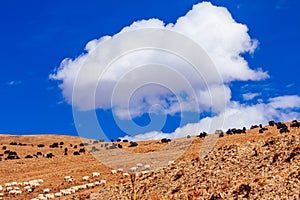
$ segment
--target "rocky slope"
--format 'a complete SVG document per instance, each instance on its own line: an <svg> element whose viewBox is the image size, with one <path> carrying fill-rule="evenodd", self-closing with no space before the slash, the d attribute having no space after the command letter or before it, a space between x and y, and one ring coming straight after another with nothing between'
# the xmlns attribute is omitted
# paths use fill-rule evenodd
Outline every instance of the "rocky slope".
<svg viewBox="0 0 300 200"><path fill-rule="evenodd" d="M87 175L91 176L92 172L100 172L102 176L89 180L94 181L106 180L106 184L78 191L73 194L60 197L59 199L171 199L300 199L300 128L290 128L290 123L286 123L290 131L289 133L282 133L274 126L267 126L263 133L259 133L259 128L247 130L245 134L226 135L220 138L214 136L203 138L196 137L175 139L169 145L158 141L145 141L139 142L137 147L129 147L129 143L120 142L115 144L121 144L123 153L116 157L118 149L106 149L114 144L86 140L75 137L52 135L24 136L16 136L0 135L0 152L2 159L0 163L0 186L15 181L21 182L36 179L44 179L43 183L31 193L22 192L20 196L9 195L7 191L3 191L4 195L2 199L31 199L38 196L45 188L49 188L51 193L58 192L66 188L89 183L81 179ZM125 167L131 167L138 163L151 164L150 172L142 174L141 169L127 177L122 173L112 174L110 170L115 169L96 158L98 156L87 152L94 147L99 149L99 153L107 156L107 160ZM178 149L183 151L175 162L159 166L162 162L147 158L146 154L157 155L165 160L178 153ZM5 160L5 150L15 151L21 159ZM40 151L44 154L51 153L55 155L52 159L40 156L26 160L25 156L36 154ZM86 152L77 156L72 154L79 149L82 142L91 144L86 146ZM70 183L64 181L64 176L71 175L75 180ZM55 142L64 143L57 148L48 147ZM64 155L64 148L68 148L68 155ZM44 144L46 147L38 147L38 144ZM11 145L12 141L18 145Z"/></svg>
<svg viewBox="0 0 300 200"><path fill-rule="evenodd" d="M268 133L261 134L248 132L246 135L234 135L221 138L218 144L210 154L203 158L197 157L192 158L190 157L181 159L159 171L143 175L132 175L130 180L119 182L102 189L96 193L92 194L92 199L300 199L300 136L299 132L296 128L290 133L285 133L281 134L275 129L271 127Z"/></svg>

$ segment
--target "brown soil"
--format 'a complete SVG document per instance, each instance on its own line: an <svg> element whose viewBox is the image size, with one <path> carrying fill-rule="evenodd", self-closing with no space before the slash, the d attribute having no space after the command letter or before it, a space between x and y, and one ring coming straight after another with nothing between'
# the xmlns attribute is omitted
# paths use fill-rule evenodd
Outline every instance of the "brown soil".
<svg viewBox="0 0 300 200"><path fill-rule="evenodd" d="M128 147L129 143L119 143L123 145L122 156L117 159L113 157L115 149L111 150L106 150L102 142L95 144L91 141L69 136L55 135L19 136L0 135L0 154L4 153L3 146L12 151L16 151L20 158L16 160L4 160L5 154L0 162L0 184L4 187L5 183L29 181L35 179L43 179L44 181L33 193L22 192L22 196L15 196L4 193L4 199L31 199L42 193L44 188L50 188L52 193L74 186L103 179L107 181L106 185L80 191L74 194L59 198L62 199L114 199L171 199L299 199L300 180L300 131L296 128L290 129L290 133L280 134L276 127L266 127L270 129L262 134L258 133L258 129L248 130L246 134L232 135L220 138L210 154L203 158L199 156L204 138L193 137L189 139L185 138L172 140L169 145L163 144L159 141L148 141L138 142L138 147ZM75 157L72 152L78 151L82 142L92 143L84 148L89 151L93 145L98 148L109 158L113 160L126 170L138 163L151 164L151 171L146 175L132 173L132 177L123 177L122 173L111 174L111 169L118 169L112 165L104 165L97 159L93 155L87 152ZM45 158L41 156L37 158L25 159L26 155L35 155L39 151L43 153L52 153L56 156L52 158ZM101 177L82 182L82 177L87 175L91 177L94 171L101 172ZM158 158L148 159L143 155L159 152L163 161L155 162ZM61 148L48 148L53 142L64 142ZM64 182L64 176L72 175L76 180L71 183ZM173 156L178 157L173 164L168 165L165 160ZM127 153L133 152L139 156L133 159L126 157ZM26 146L10 145L11 142L26 144ZM67 146L69 155L64 156L64 150ZM182 146L183 154L175 155ZM77 149L71 148L69 144L78 145ZM37 144L45 144L45 147L39 148ZM109 147L113 143L107 143Z"/></svg>

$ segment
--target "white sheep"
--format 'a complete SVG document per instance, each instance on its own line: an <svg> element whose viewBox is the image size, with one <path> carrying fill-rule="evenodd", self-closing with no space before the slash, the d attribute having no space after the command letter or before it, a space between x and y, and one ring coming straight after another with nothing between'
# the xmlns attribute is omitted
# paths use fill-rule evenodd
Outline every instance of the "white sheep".
<svg viewBox="0 0 300 200"><path fill-rule="evenodd" d="M24 189L26 192L32 192L32 190L30 186L25 186Z"/></svg>
<svg viewBox="0 0 300 200"><path fill-rule="evenodd" d="M56 197L61 197L62 195L62 193L60 192L58 192L53 195Z"/></svg>
<svg viewBox="0 0 300 200"><path fill-rule="evenodd" d="M144 168L146 170L150 170L150 165L145 165Z"/></svg>
<svg viewBox="0 0 300 200"><path fill-rule="evenodd" d="M66 181L67 181L72 177L70 176L65 176L64 179Z"/></svg>
<svg viewBox="0 0 300 200"><path fill-rule="evenodd" d="M70 178L66 181L70 183L74 181L76 179L72 178Z"/></svg>
<svg viewBox="0 0 300 200"><path fill-rule="evenodd" d="M33 198L30 200L40 200L37 198Z"/></svg>
<svg viewBox="0 0 300 200"><path fill-rule="evenodd" d="M45 181L42 179L38 179L37 182L39 183L43 183Z"/></svg>
<svg viewBox="0 0 300 200"><path fill-rule="evenodd" d="M43 191L44 194L46 194L50 192L50 189L49 188L45 188Z"/></svg>
<svg viewBox="0 0 300 200"><path fill-rule="evenodd" d="M26 190L32 188L29 186L25 186L24 189Z"/></svg>
<svg viewBox="0 0 300 200"><path fill-rule="evenodd" d="M129 175L130 174L126 172L124 173L123 174L124 177L128 177Z"/></svg>
<svg viewBox="0 0 300 200"><path fill-rule="evenodd" d="M6 182L5 187L11 187L12 186L11 183L7 183Z"/></svg>
<svg viewBox="0 0 300 200"><path fill-rule="evenodd" d="M38 181L36 180L32 180L30 181L29 182L30 187L31 186L35 185L39 186L39 185ZM37 185L37 184L38 184L38 185Z"/></svg>
<svg viewBox="0 0 300 200"><path fill-rule="evenodd" d="M98 172L93 172L92 175L94 177L99 177L100 175L100 173Z"/></svg>
<svg viewBox="0 0 300 200"><path fill-rule="evenodd" d="M111 170L112 175L113 174L116 174L117 172L117 170Z"/></svg>
<svg viewBox="0 0 300 200"><path fill-rule="evenodd" d="M22 182L17 182L19 183L16 185L21 186L24 184Z"/></svg>
<svg viewBox="0 0 300 200"><path fill-rule="evenodd" d="M20 188L18 187L14 187L14 190L20 190Z"/></svg>
<svg viewBox="0 0 300 200"><path fill-rule="evenodd" d="M17 186L18 183L17 182L13 182L12 181L11 186Z"/></svg>
<svg viewBox="0 0 300 200"><path fill-rule="evenodd" d="M99 186L101 184L99 183L101 182L97 181L93 183L96 185L94 186Z"/></svg>
<svg viewBox="0 0 300 200"><path fill-rule="evenodd" d="M149 171L147 170L146 170L142 171L142 173L143 175L149 173Z"/></svg>
<svg viewBox="0 0 300 200"><path fill-rule="evenodd" d="M139 168L143 167L143 164L142 163L138 163L136 166Z"/></svg>
<svg viewBox="0 0 300 200"><path fill-rule="evenodd" d="M87 189L87 186L85 185L81 185L81 189Z"/></svg>
<svg viewBox="0 0 300 200"><path fill-rule="evenodd" d="M3 191L3 187L1 185L0 187L0 191Z"/></svg>
<svg viewBox="0 0 300 200"><path fill-rule="evenodd" d="M62 194L67 195L71 195L71 191L65 190L66 191Z"/></svg>
<svg viewBox="0 0 300 200"><path fill-rule="evenodd" d="M0 193L0 197L3 197L5 195L2 193Z"/></svg>
<svg viewBox="0 0 300 200"><path fill-rule="evenodd" d="M120 172L123 172L123 168L120 168L116 171Z"/></svg>
<svg viewBox="0 0 300 200"><path fill-rule="evenodd" d="M70 193L75 193L77 191L75 189L69 188L65 190Z"/></svg>
<svg viewBox="0 0 300 200"><path fill-rule="evenodd" d="M79 190L79 186L74 186L70 188L74 190L75 190L75 192Z"/></svg>
<svg viewBox="0 0 300 200"><path fill-rule="evenodd" d="M21 195L22 193L22 191L20 190L16 190L15 193L15 195Z"/></svg>
<svg viewBox="0 0 300 200"><path fill-rule="evenodd" d="M39 185L41 184L34 182L30 184L31 187L35 188L39 186L41 186Z"/></svg>
<svg viewBox="0 0 300 200"><path fill-rule="evenodd" d="M82 179L84 181L88 181L89 180L89 176L83 176Z"/></svg>
<svg viewBox="0 0 300 200"><path fill-rule="evenodd" d="M168 165L170 165L174 163L174 161L172 160L168 162Z"/></svg>
<svg viewBox="0 0 300 200"><path fill-rule="evenodd" d="M106 180L101 180L100 183L100 185L105 185L106 184Z"/></svg>
<svg viewBox="0 0 300 200"><path fill-rule="evenodd" d="M16 191L17 190L10 190L9 193L10 195L14 195Z"/></svg>
<svg viewBox="0 0 300 200"><path fill-rule="evenodd" d="M87 186L87 188L93 188L94 187L94 183L90 183L86 184Z"/></svg>
<svg viewBox="0 0 300 200"><path fill-rule="evenodd" d="M29 182L23 182L23 185L26 186L30 185Z"/></svg>
<svg viewBox="0 0 300 200"><path fill-rule="evenodd" d="M135 172L137 169L137 167L134 167L130 168L131 173L132 172Z"/></svg>
<svg viewBox="0 0 300 200"><path fill-rule="evenodd" d="M6 191L10 191L14 189L10 186L8 187L6 187Z"/></svg>
<svg viewBox="0 0 300 200"><path fill-rule="evenodd" d="M44 196L48 199L54 199L55 198L54 194L47 194Z"/></svg>
<svg viewBox="0 0 300 200"><path fill-rule="evenodd" d="M137 177L139 177L141 173L140 172L136 172L135 175Z"/></svg>

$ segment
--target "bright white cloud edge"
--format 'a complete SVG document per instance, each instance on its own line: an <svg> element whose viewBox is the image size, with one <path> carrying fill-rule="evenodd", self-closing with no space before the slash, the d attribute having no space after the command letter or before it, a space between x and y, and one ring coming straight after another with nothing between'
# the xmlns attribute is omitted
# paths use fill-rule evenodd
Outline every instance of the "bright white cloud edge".
<svg viewBox="0 0 300 200"><path fill-rule="evenodd" d="M246 105L242 105L237 102L231 102L231 105L225 111L216 116L212 117L207 117L202 119L197 123L190 123L182 127L177 128L174 132L170 133L165 133L157 131L150 132L133 136L126 135L126 136L121 138L135 141L150 140L156 140L164 138L179 138L189 136L198 135L200 131L204 131L210 133L214 133L210 131L220 129L224 131L230 128L239 128L246 127L249 129L251 125L266 124L271 120L281 121L285 122L287 121L291 121L295 119L300 119L300 113L292 110L300 108L300 97L295 95L290 96L281 96L269 99L269 103L260 103L252 106ZM222 127L211 127L211 122L214 120L222 120L225 119Z"/></svg>

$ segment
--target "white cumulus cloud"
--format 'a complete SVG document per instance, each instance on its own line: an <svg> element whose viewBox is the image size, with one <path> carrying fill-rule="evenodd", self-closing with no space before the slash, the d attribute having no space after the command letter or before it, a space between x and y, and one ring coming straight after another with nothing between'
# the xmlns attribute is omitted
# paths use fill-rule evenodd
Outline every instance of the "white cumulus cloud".
<svg viewBox="0 0 300 200"><path fill-rule="evenodd" d="M300 117L297 112L292 112L291 109L300 107L300 96L281 96L269 99L267 103L261 102L255 105L245 105L231 100L231 92L230 83L234 81L259 81L269 77L268 73L259 68L250 67L242 55L246 53L252 54L259 44L257 40L250 37L247 25L236 22L226 8L215 6L208 2L196 4L186 15L178 18L175 24L166 24L158 19L139 20L123 28L120 32L112 36L105 36L88 42L85 48L86 52L74 59L67 58L62 61L59 68L50 76L51 79L59 81L65 101L80 110L111 109L121 119L129 119L140 116L148 112L168 114L172 115L176 113L185 111L194 112L213 112L215 116L202 119L197 123L189 124L178 128L167 137L178 137L195 134L199 128L205 131L211 132L215 129L225 129L238 126L250 126L251 124L264 123L272 119L287 120ZM132 138L136 140L147 139L157 139L168 135L158 131L137 135ZM244 100L251 100L260 94L250 92L243 95Z"/></svg>
<svg viewBox="0 0 300 200"><path fill-rule="evenodd" d="M236 22L226 8L215 6L208 2L196 4L185 16L180 17L175 24L166 24L158 19L153 19L137 21L124 28L114 36L106 36L90 41L86 46L86 53L73 60L68 58L63 60L59 68L49 78L61 81L60 87L66 102L82 110L100 109L114 109L119 117L124 118L136 117L148 112L153 104L161 104L165 110L165 114L172 114L182 111L206 111L213 108L216 112L220 112L229 101L232 93L226 84L236 80L259 80L267 78L268 74L260 69L251 69L240 53L253 53L257 46L258 42L249 36L247 26ZM134 45L135 41L129 39L143 37L134 34L127 40L106 47L107 42L114 42L115 38L127 32L147 28L155 28L174 31L189 38L206 51L216 69L210 73L206 73L204 77L199 77L190 64L179 56L155 49L142 49L120 56L116 60L110 61L106 60L124 49ZM168 35L153 39L153 43L165 45ZM157 87L135 88L135 86L151 84L159 83ZM183 45L182 41L174 40L167 45ZM223 80L213 84L216 74ZM197 54L191 49L191 54ZM126 110L130 109L130 116ZM134 93L138 93L133 99Z"/></svg>

